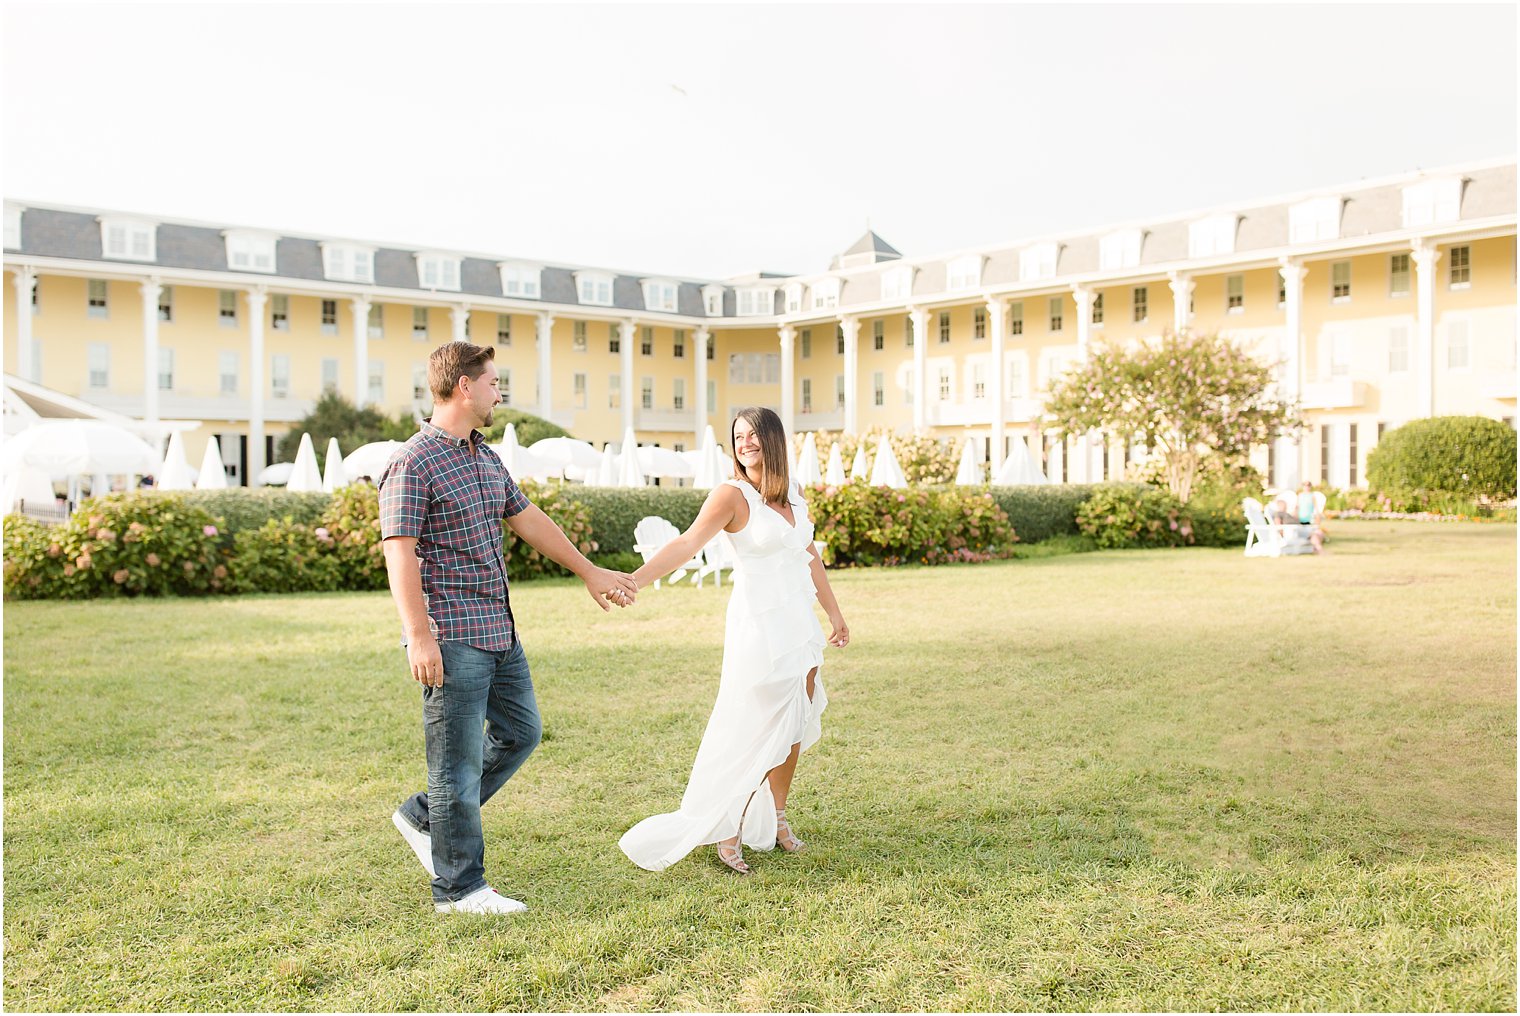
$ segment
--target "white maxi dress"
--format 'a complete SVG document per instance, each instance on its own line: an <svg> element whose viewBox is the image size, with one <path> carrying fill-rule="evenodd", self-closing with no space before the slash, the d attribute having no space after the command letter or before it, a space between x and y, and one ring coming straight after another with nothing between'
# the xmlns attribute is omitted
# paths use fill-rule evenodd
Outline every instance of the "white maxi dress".
<svg viewBox="0 0 1520 1016"><path fill-rule="evenodd" d="M775 803L765 774L786 760L794 743L806 750L821 737L821 715L828 702L819 672L811 701L807 693L807 673L822 664L825 637L813 608L816 592L811 572L813 525L796 485L789 494L796 526L766 504L752 485L733 479L724 481L742 490L749 505L749 520L740 531L719 536L730 540L736 561L732 595L728 606L720 687L678 811L646 818L623 835L618 844L636 865L661 872L698 846L732 838L741 826L745 846L768 851L776 845Z"/></svg>

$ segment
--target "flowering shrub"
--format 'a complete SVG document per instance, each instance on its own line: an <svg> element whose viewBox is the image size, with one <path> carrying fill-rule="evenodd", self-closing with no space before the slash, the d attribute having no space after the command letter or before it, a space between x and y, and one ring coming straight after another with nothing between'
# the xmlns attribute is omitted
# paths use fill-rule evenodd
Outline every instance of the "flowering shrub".
<svg viewBox="0 0 1520 1016"><path fill-rule="evenodd" d="M1016 538L1006 513L988 493L976 489L915 487L901 490L850 483L840 486L818 485L804 492L815 524L815 538L826 543L825 560L827 564L892 565L907 563L941 564L956 561L980 561L1006 555Z"/></svg>
<svg viewBox="0 0 1520 1016"><path fill-rule="evenodd" d="M6 520L5 590L8 596L71 599L126 595L192 595L227 591L230 584L225 552L227 543L216 518L177 495L121 493L88 500L65 524L48 528L12 518Z"/></svg>
<svg viewBox="0 0 1520 1016"><path fill-rule="evenodd" d="M597 550L599 544L592 539L591 514L584 505L569 494L562 483L541 484L523 481L522 489L531 501L555 522L581 553L588 555ZM517 537L503 522L503 550L509 579L523 579L547 575L565 575L569 572Z"/></svg>
<svg viewBox="0 0 1520 1016"><path fill-rule="evenodd" d="M388 588L388 581L382 546L378 505L378 488L368 484L356 484L336 491L313 533L325 551L336 561L341 578L340 588L351 590L375 590Z"/></svg>
<svg viewBox="0 0 1520 1016"><path fill-rule="evenodd" d="M1169 547L1192 542L1193 528L1180 502L1167 491L1149 487L1101 485L1077 510L1076 518L1080 533L1093 538L1100 548Z"/></svg>
<svg viewBox="0 0 1520 1016"><path fill-rule="evenodd" d="M347 588L339 559L332 551L333 540L318 535L323 529L291 521L271 519L260 528L236 533L231 577L238 593L324 592Z"/></svg>

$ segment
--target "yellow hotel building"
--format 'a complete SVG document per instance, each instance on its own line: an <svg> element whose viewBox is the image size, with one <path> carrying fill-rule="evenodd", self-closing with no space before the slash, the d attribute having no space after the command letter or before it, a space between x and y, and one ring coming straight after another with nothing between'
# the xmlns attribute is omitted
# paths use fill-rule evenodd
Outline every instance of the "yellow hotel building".
<svg viewBox="0 0 1520 1016"><path fill-rule="evenodd" d="M1513 422L1516 415L1516 162L1509 158L1350 184L1094 230L1034 237L926 257L905 257L870 232L817 275L755 274L722 280L663 277L492 254L434 249L6 200L3 369L11 376L145 421L197 421L185 436L190 462L198 461L208 435L218 435L231 479L247 484L269 460L274 443L326 388L389 411L428 411L424 364L433 346L459 338L496 346L504 399L599 445L634 427L643 442L693 448L708 423L722 436L736 407L769 404L794 431L896 429L977 442L994 469L1016 441L1026 441L1054 480L1088 481L1120 475L1126 449L1097 437L1056 442L1041 434L1041 396L1051 379L1098 344L1133 341L1173 327L1223 331L1278 363L1281 390L1301 403L1310 426L1304 439L1261 450L1258 463L1279 484L1305 478L1347 488L1364 484L1366 455L1386 428L1431 415L1478 414Z"/></svg>

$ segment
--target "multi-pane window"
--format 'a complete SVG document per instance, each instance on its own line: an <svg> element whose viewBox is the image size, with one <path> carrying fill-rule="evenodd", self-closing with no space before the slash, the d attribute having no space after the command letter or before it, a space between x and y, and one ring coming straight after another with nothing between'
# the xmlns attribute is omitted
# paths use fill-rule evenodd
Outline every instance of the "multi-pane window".
<svg viewBox="0 0 1520 1016"><path fill-rule="evenodd" d="M621 326L616 323L609 323L608 327L609 335L608 345L609 353L616 354L620 353L621 347Z"/></svg>
<svg viewBox="0 0 1520 1016"><path fill-rule="evenodd" d="M238 323L238 306L237 299L238 295L236 291L222 290L219 294L219 321L223 327L236 327Z"/></svg>
<svg viewBox="0 0 1520 1016"><path fill-rule="evenodd" d="M88 315L92 317L103 318L108 317L108 290L106 281L93 279L88 281L87 287Z"/></svg>
<svg viewBox="0 0 1520 1016"><path fill-rule="evenodd" d="M938 372L938 389L939 401L943 402L949 401L951 393L951 372L949 367L941 367Z"/></svg>
<svg viewBox="0 0 1520 1016"><path fill-rule="evenodd" d="M845 337L842 324L836 326L836 336L837 354L842 356L845 352Z"/></svg>
<svg viewBox="0 0 1520 1016"><path fill-rule="evenodd" d="M162 390L172 390L174 386L174 368L175 358L173 348L161 346L158 351L158 387Z"/></svg>
<svg viewBox="0 0 1520 1016"><path fill-rule="evenodd" d="M677 290L675 284L666 282L646 281L644 285L644 294L646 309L651 310L673 312L677 311Z"/></svg>
<svg viewBox="0 0 1520 1016"><path fill-rule="evenodd" d="M512 342L512 318L510 314L498 313L496 317L496 345L501 346L510 346Z"/></svg>
<svg viewBox="0 0 1520 1016"><path fill-rule="evenodd" d="M672 383L672 406L674 410L679 411L684 410L685 400L685 380L682 378L675 378Z"/></svg>
<svg viewBox="0 0 1520 1016"><path fill-rule="evenodd" d="M324 274L327 279L363 283L374 283L374 251L370 249L340 244L324 244L322 248L324 260Z"/></svg>
<svg viewBox="0 0 1520 1016"><path fill-rule="evenodd" d="M972 366L972 380L973 398L979 400L986 399L986 366L982 363L977 363Z"/></svg>
<svg viewBox="0 0 1520 1016"><path fill-rule="evenodd" d="M337 300L322 299L321 304L321 332L325 335L334 335L338 334L337 313Z"/></svg>
<svg viewBox="0 0 1520 1016"><path fill-rule="evenodd" d="M877 351L884 350L884 340L885 324L884 320L878 319L873 322L873 349Z"/></svg>
<svg viewBox="0 0 1520 1016"><path fill-rule="evenodd" d="M540 295L540 269L532 266L503 264L500 268L501 282L503 295L509 297L521 297L537 299Z"/></svg>
<svg viewBox="0 0 1520 1016"><path fill-rule="evenodd" d="M1350 422L1348 428L1349 486L1354 487L1358 486L1358 460L1359 456L1358 441L1358 426L1357 422Z"/></svg>
<svg viewBox="0 0 1520 1016"><path fill-rule="evenodd" d="M583 321L575 321L573 324L572 347L573 351L578 352L586 352L588 348L587 331L587 322Z"/></svg>
<svg viewBox="0 0 1520 1016"><path fill-rule="evenodd" d="M272 398L284 398L289 395L290 387L290 357L285 354L276 354L271 357L270 381Z"/></svg>
<svg viewBox="0 0 1520 1016"><path fill-rule="evenodd" d="M1410 254L1392 254L1390 258L1389 292L1390 296L1408 296L1410 292L1411 277Z"/></svg>
<svg viewBox="0 0 1520 1016"><path fill-rule="evenodd" d="M510 367L501 367L498 371L498 379L497 383L498 391L501 396L503 404L511 406L513 393L512 382L512 372Z"/></svg>
<svg viewBox="0 0 1520 1016"><path fill-rule="evenodd" d="M1097 293L1094 297L1091 312L1091 323L1095 325L1102 325L1104 321L1103 293Z"/></svg>
<svg viewBox="0 0 1520 1016"><path fill-rule="evenodd" d="M425 289L439 289L457 291L460 287L460 259L438 256L421 256L418 260L418 269L420 285Z"/></svg>
<svg viewBox="0 0 1520 1016"><path fill-rule="evenodd" d="M229 269L235 271L253 271L271 273L275 271L276 237L263 235L229 232L226 235L226 252Z"/></svg>
<svg viewBox="0 0 1520 1016"><path fill-rule="evenodd" d="M845 378L843 375L836 375L836 408L840 409L844 408L846 399Z"/></svg>
<svg viewBox="0 0 1520 1016"><path fill-rule="evenodd" d="M428 386L428 371L426 366L414 363L411 376L412 392L412 400L416 403L424 403L429 399ZM501 374L498 374L498 390L500 390L500 382Z"/></svg>
<svg viewBox="0 0 1520 1016"><path fill-rule="evenodd" d="M1332 287L1332 301L1337 302L1350 300L1351 290L1351 263L1347 261L1333 262L1331 267Z"/></svg>
<svg viewBox="0 0 1520 1016"><path fill-rule="evenodd" d="M368 359L367 398L371 404L384 404L384 372L385 364L383 360L376 358Z"/></svg>
<svg viewBox="0 0 1520 1016"><path fill-rule="evenodd" d="M767 315L773 313L774 301L774 290L766 288L758 289L740 289L737 293L737 315L742 316L748 316Z"/></svg>
<svg viewBox="0 0 1520 1016"><path fill-rule="evenodd" d="M1133 320L1138 323L1145 323L1148 319L1148 287L1134 287L1133 294Z"/></svg>
<svg viewBox="0 0 1520 1016"><path fill-rule="evenodd" d="M1390 328L1388 350L1388 372L1393 373L1409 371L1410 351L1410 337L1408 325L1395 325Z"/></svg>
<svg viewBox="0 0 1520 1016"><path fill-rule="evenodd" d="M715 360L716 352L716 336L711 336L706 344L706 359L710 361Z"/></svg>
<svg viewBox="0 0 1520 1016"><path fill-rule="evenodd" d="M641 380L641 405L644 410L652 410L654 403L654 381L652 377L645 376Z"/></svg>
<svg viewBox="0 0 1520 1016"><path fill-rule="evenodd" d="M884 406L885 402L885 376L883 372L878 371L873 373L873 405L879 407Z"/></svg>
<svg viewBox="0 0 1520 1016"><path fill-rule="evenodd" d="M371 339L383 339L383 306L378 303L372 303L369 308L367 316L367 336Z"/></svg>
<svg viewBox="0 0 1520 1016"><path fill-rule="evenodd" d="M1349 332L1342 332L1331 336L1331 357L1330 374L1332 378L1336 378L1349 376L1351 369L1351 337Z"/></svg>
<svg viewBox="0 0 1520 1016"><path fill-rule="evenodd" d="M413 309L413 319L412 332L415 341L427 341L429 333L428 320L428 308L416 305Z"/></svg>
<svg viewBox="0 0 1520 1016"><path fill-rule="evenodd" d="M1464 320L1452 320L1447 323L1447 369L1468 369L1471 364L1468 323Z"/></svg>
<svg viewBox="0 0 1520 1016"><path fill-rule="evenodd" d="M157 317L160 322L173 322L173 286L160 286L157 301Z"/></svg>
<svg viewBox="0 0 1520 1016"><path fill-rule="evenodd" d="M905 348L912 349L914 345L914 338L915 334L912 315L905 317L903 322L904 338Z"/></svg>
<svg viewBox="0 0 1520 1016"><path fill-rule="evenodd" d="M951 340L951 314L947 311L941 311L938 316L938 335L940 344L948 344Z"/></svg>
<svg viewBox="0 0 1520 1016"><path fill-rule="evenodd" d="M1277 298L1276 303L1278 307L1283 307L1286 302L1287 282L1280 271L1276 273L1277 279Z"/></svg>
<svg viewBox="0 0 1520 1016"><path fill-rule="evenodd" d="M646 326L641 328L641 339L640 352L642 356L649 356L653 355L653 328Z"/></svg>
<svg viewBox="0 0 1520 1016"><path fill-rule="evenodd" d="M1009 335L1014 336L1021 336L1024 332L1024 306L1021 301L1010 304L1009 311Z"/></svg>
<svg viewBox="0 0 1520 1016"><path fill-rule="evenodd" d="M1064 299L1060 297L1052 297L1049 301L1049 331L1058 332L1063 330Z"/></svg>
<svg viewBox="0 0 1520 1016"><path fill-rule="evenodd" d="M587 409L588 395L588 375L583 372L578 372L573 375L573 393L575 406L580 409Z"/></svg>
<svg viewBox="0 0 1520 1016"><path fill-rule="evenodd" d="M812 383L810 378L803 378L801 381L801 394L802 412L807 413L812 412Z"/></svg>
<svg viewBox="0 0 1520 1016"><path fill-rule="evenodd" d="M88 381L91 388L109 388L110 356L110 348L108 344L102 343L90 343L88 347Z"/></svg>
<svg viewBox="0 0 1520 1016"><path fill-rule="evenodd" d="M323 391L336 391L338 384L338 376L339 366L337 358L323 358L321 362L321 382Z"/></svg>
<svg viewBox="0 0 1520 1016"><path fill-rule="evenodd" d="M986 309L978 307L973 310L973 337L978 340L986 338Z"/></svg>
<svg viewBox="0 0 1520 1016"><path fill-rule="evenodd" d="M1470 283L1470 246L1464 245L1452 247L1449 252L1449 284L1451 288L1467 287Z"/></svg>
<svg viewBox="0 0 1520 1016"><path fill-rule="evenodd" d="M155 261L156 235L156 225L126 220L110 219L101 221L102 233L102 249L105 257L142 261Z"/></svg>
<svg viewBox="0 0 1520 1016"><path fill-rule="evenodd" d="M236 395L239 387L239 355L236 351L224 350L219 353L218 371L219 375L219 392L224 395Z"/></svg>
<svg viewBox="0 0 1520 1016"><path fill-rule="evenodd" d="M577 277L578 295L578 301L583 304L591 304L609 306L613 304L612 293L612 277L598 275L582 274Z"/></svg>
<svg viewBox="0 0 1520 1016"><path fill-rule="evenodd" d="M1020 356L1007 361L1007 385L1005 396L1012 398L1020 398L1024 396L1026 379L1025 360Z"/></svg>
<svg viewBox="0 0 1520 1016"><path fill-rule="evenodd" d="M712 409L716 404L717 400L716 389L716 381L710 378L707 383L707 392L706 409L708 413L712 413Z"/></svg>
<svg viewBox="0 0 1520 1016"><path fill-rule="evenodd" d="M672 354L674 358L683 359L685 355L686 337L686 331L683 329L675 329L673 339Z"/></svg>
<svg viewBox="0 0 1520 1016"><path fill-rule="evenodd" d="M1243 275L1227 275L1226 282L1226 295L1227 313L1235 314L1243 312L1243 300L1244 294Z"/></svg>
<svg viewBox="0 0 1520 1016"><path fill-rule="evenodd" d="M800 340L801 357L805 359L810 358L811 354L811 344L812 334L811 329L801 329Z"/></svg>
<svg viewBox="0 0 1520 1016"><path fill-rule="evenodd" d="M284 294L273 294L269 300L271 319L271 330L284 332L289 331L289 297Z"/></svg>

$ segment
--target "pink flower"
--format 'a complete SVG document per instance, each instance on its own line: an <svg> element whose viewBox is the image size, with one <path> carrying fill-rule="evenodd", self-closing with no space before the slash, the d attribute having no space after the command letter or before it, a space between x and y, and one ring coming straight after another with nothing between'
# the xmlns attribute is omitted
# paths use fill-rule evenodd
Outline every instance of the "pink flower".
<svg viewBox="0 0 1520 1016"><path fill-rule="evenodd" d="M113 573L113 579L116 584L124 584L130 576L128 569L121 569Z"/></svg>
<svg viewBox="0 0 1520 1016"><path fill-rule="evenodd" d="M58 557L62 550L61 545L57 543L53 543L49 545L47 553L49 557Z"/></svg>
<svg viewBox="0 0 1520 1016"><path fill-rule="evenodd" d="M151 567L157 567L161 562L161 558L155 553L149 553L146 557L146 563Z"/></svg>
<svg viewBox="0 0 1520 1016"><path fill-rule="evenodd" d="M203 535L210 537L218 536L218 530L216 526L212 525L207 525L203 527Z"/></svg>
<svg viewBox="0 0 1520 1016"><path fill-rule="evenodd" d="M225 566L221 565L217 565L213 570L213 574L216 579L221 579L227 576L228 572Z"/></svg>
<svg viewBox="0 0 1520 1016"><path fill-rule="evenodd" d="M100 529L97 534L97 538L106 543L110 543L114 541L116 537L115 533L108 529Z"/></svg>
<svg viewBox="0 0 1520 1016"><path fill-rule="evenodd" d="M89 569L92 564L92 560L89 554L85 553L76 558L75 563L78 569L83 570Z"/></svg>
<svg viewBox="0 0 1520 1016"><path fill-rule="evenodd" d="M324 527L318 527L315 531L315 536L320 540L330 540L330 532Z"/></svg>

